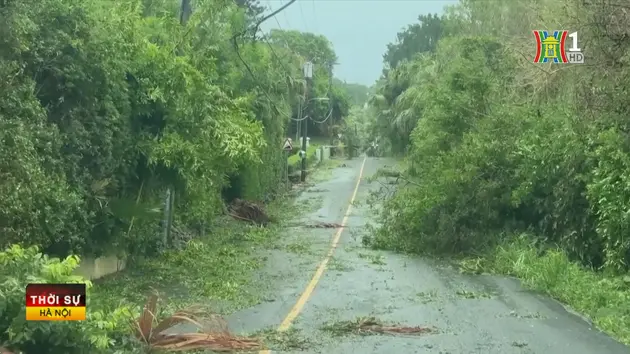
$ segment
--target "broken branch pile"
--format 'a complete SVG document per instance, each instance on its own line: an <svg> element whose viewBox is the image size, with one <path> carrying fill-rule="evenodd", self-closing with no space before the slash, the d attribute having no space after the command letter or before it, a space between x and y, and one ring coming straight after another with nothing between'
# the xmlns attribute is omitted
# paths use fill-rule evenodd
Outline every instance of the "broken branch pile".
<svg viewBox="0 0 630 354"><path fill-rule="evenodd" d="M265 226L270 223L271 220L264 210L263 206L256 203L243 200L236 198L231 204L229 208L229 215L237 219L247 221L258 225Z"/></svg>

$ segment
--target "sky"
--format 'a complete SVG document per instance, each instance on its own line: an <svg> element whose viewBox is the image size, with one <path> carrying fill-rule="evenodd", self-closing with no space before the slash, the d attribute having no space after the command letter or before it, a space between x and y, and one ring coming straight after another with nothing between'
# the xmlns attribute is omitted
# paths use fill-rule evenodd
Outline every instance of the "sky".
<svg viewBox="0 0 630 354"><path fill-rule="evenodd" d="M267 31L274 28L298 30L324 35L330 40L339 59L333 73L339 80L370 86L377 80L383 70L382 57L388 43L395 41L397 33L408 25L416 22L419 14L442 13L443 6L454 4L456 0L298 0L285 10L261 25L262 30ZM261 0L261 4L269 8L268 13L286 4L289 0Z"/></svg>

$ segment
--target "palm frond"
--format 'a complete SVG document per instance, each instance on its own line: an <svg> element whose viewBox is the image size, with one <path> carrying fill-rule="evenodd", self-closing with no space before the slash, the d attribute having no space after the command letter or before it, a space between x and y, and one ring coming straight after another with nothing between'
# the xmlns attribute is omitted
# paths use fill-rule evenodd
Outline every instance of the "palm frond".
<svg viewBox="0 0 630 354"><path fill-rule="evenodd" d="M160 321L156 317L158 301L158 295L152 295L148 298L141 315L135 322L136 336L150 348L164 350L170 352L189 351L203 349L218 352L230 352L240 350L258 350L263 348L261 340L251 337L237 336L229 332L226 321L218 315L213 315L203 320L197 318L201 313L191 310L182 310ZM166 333L182 323L191 323L200 331L192 333ZM209 328L204 324L209 318L216 328Z"/></svg>

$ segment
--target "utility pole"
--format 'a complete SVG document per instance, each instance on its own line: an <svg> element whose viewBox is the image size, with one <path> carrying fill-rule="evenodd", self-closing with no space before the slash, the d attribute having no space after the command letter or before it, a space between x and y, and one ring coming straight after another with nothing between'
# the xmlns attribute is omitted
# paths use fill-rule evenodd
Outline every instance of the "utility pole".
<svg viewBox="0 0 630 354"><path fill-rule="evenodd" d="M331 111L333 107L332 96L332 92L333 70L333 63L332 61L328 63L328 72L329 76L328 89L328 102L329 108ZM332 145L334 141L334 133L332 129L334 125L334 120L332 116L331 116L328 124L328 128L330 135L330 144ZM332 112L329 113L332 115Z"/></svg>
<svg viewBox="0 0 630 354"><path fill-rule="evenodd" d="M306 155L307 147L307 125L308 119L303 118L302 125L302 150L303 152L301 164L301 182L305 182L306 176L306 162L307 153ZM304 75L306 81L305 102L305 107L310 108L310 93L312 84L313 66L312 62L306 62L303 67ZM309 108L306 113L307 115L311 113Z"/></svg>
<svg viewBox="0 0 630 354"><path fill-rule="evenodd" d="M180 24L182 25L186 25L192 13L191 0L181 0L180 7Z"/></svg>
<svg viewBox="0 0 630 354"><path fill-rule="evenodd" d="M302 103L299 99L298 101L298 115L297 119L299 119L295 122L296 128L296 134L295 138L296 142L299 142L301 140L299 139L300 135L302 122L301 120L302 116Z"/></svg>
<svg viewBox="0 0 630 354"><path fill-rule="evenodd" d="M165 245L170 246L172 245L172 239L171 232L174 218L175 196L175 187L170 183L166 191L166 195L164 207L164 216L163 223L164 228L163 241ZM191 0L181 0L180 7L180 14L179 18L181 26L185 26L189 19L192 13ZM181 47L176 50L177 55L182 55L182 50Z"/></svg>

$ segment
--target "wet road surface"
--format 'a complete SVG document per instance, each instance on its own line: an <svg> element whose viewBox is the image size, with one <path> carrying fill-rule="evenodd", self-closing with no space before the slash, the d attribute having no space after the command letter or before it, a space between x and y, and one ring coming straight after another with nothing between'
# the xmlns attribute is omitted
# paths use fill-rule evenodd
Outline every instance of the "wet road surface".
<svg viewBox="0 0 630 354"><path fill-rule="evenodd" d="M362 353L422 353L451 354L470 353L499 354L523 353L552 354L630 353L629 349L599 332L583 319L569 312L557 302L522 289L516 280L491 276L470 276L434 261L397 254L372 251L361 247L362 229L371 218L369 210L364 204L370 192L383 186L377 182L369 183L366 179L380 168L395 163L384 159L367 158L355 202L335 252L300 312L295 311L295 304L308 286L314 273L328 252L336 229L308 228L299 224L317 222L340 223L351 200L364 158L357 159L339 162L347 165L331 170L332 175L307 189L297 201L296 208L302 208L303 217L289 229L282 245L269 252L266 268L261 276L269 281L272 288L269 298L258 306L231 315L228 319L232 331L250 333L262 330L274 330L284 322L288 330L277 336L271 347L273 353L324 353L335 354ZM351 321L369 315L381 321L398 323L402 325L431 327L433 331L419 336L385 335L349 335L338 337L334 329L338 321ZM287 325L285 319L292 309L297 318ZM326 323L331 330L323 329Z"/></svg>

